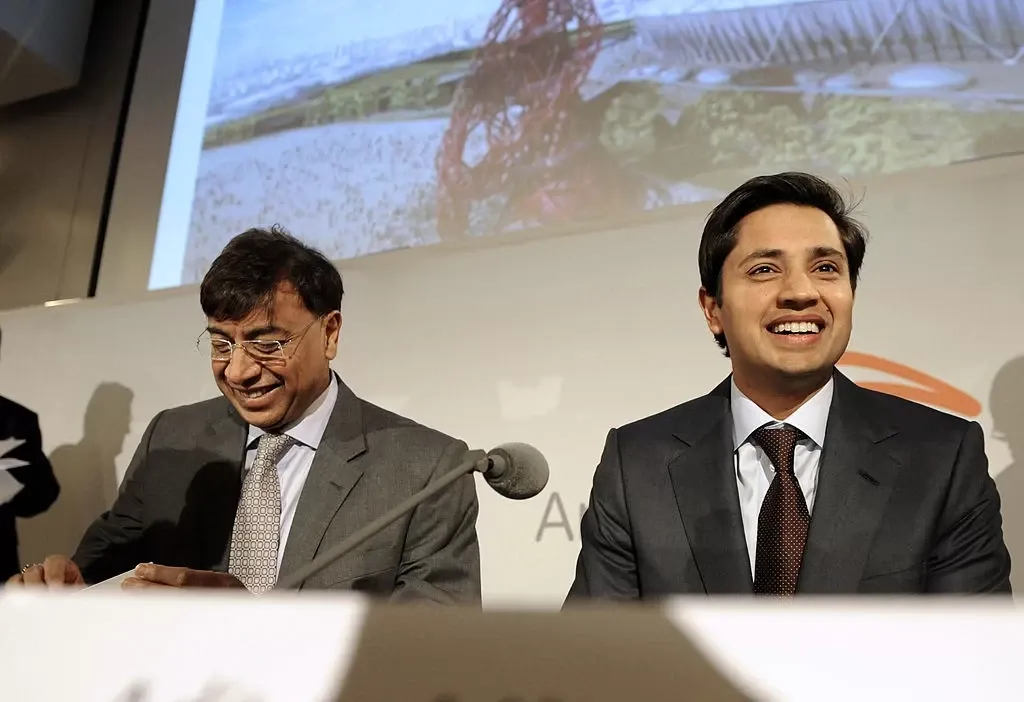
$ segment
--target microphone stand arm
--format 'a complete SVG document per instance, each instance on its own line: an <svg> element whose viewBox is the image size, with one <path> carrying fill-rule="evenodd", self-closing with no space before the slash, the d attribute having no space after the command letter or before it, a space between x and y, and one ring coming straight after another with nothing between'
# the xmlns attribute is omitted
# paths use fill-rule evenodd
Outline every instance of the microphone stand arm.
<svg viewBox="0 0 1024 702"><path fill-rule="evenodd" d="M296 589L306 580L319 572L424 502L474 470L486 470L488 463L487 454L481 450L468 451L460 464L399 504L377 519L356 531L310 562L279 580L274 589Z"/></svg>

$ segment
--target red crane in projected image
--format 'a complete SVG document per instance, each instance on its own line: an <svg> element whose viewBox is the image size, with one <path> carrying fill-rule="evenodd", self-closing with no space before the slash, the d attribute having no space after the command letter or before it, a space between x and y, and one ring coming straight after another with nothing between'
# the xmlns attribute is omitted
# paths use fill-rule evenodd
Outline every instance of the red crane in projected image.
<svg viewBox="0 0 1024 702"><path fill-rule="evenodd" d="M506 201L495 228L500 230L514 224L530 225L595 217L620 208L636 192L619 173L618 167L598 140L602 115L588 115L579 91L601 48L602 25L593 0L504 0L488 26L487 31L454 98L452 118L438 154L438 227L441 237L461 237L470 233L472 205L498 196ZM474 165L466 164L466 146L471 134L481 129L486 146L484 154Z"/></svg>

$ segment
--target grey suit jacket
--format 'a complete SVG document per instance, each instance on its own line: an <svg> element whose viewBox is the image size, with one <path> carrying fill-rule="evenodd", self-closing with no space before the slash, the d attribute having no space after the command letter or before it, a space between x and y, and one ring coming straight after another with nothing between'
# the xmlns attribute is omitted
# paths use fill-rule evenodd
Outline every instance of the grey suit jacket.
<svg viewBox="0 0 1024 702"><path fill-rule="evenodd" d="M980 425L893 396L862 389L837 372L821 461L815 504L797 590L798 594L907 593L1010 593L1010 559L1002 537L999 495L988 473ZM708 395L610 432L595 476L590 502L581 525L582 545L569 598L655 599L675 594L753 594L752 577L743 531L734 464L729 379Z"/></svg>
<svg viewBox="0 0 1024 702"><path fill-rule="evenodd" d="M123 573L142 562L226 571L232 527L240 492L247 426L225 398L219 398L161 412L151 421L132 460L114 506L90 526L73 558L90 584ZM464 443L359 399L339 380L338 398L300 496L280 570L283 577L396 505L459 462L467 448ZM475 527L478 509L474 478L469 474L304 583L305 588L355 590L396 600L426 600L444 603L478 602L480 597L479 551Z"/></svg>

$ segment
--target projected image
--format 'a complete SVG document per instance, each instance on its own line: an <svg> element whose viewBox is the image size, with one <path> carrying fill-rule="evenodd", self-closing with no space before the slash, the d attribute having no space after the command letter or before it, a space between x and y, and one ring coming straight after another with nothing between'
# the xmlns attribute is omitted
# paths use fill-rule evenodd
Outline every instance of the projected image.
<svg viewBox="0 0 1024 702"><path fill-rule="evenodd" d="M197 282L228 238L254 224L280 223L337 259L544 227L623 225L641 213L715 199L749 174L797 168L864 176L1024 151L1024 4L1016 0L423 0L372 3L349 0L226 0L181 283Z"/></svg>

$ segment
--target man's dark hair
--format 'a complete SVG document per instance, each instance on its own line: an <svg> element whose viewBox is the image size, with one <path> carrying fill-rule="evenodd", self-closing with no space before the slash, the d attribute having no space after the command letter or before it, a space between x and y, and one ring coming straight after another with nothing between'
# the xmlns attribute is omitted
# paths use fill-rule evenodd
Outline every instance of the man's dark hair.
<svg viewBox="0 0 1024 702"><path fill-rule="evenodd" d="M847 202L837 189L821 178L803 172L786 172L773 175L759 176L748 180L729 194L712 210L707 219L699 246L698 263L702 287L721 304L722 288L722 270L726 259L736 245L739 223L750 214L774 205L789 204L814 208L826 213L836 225L847 257L852 288L856 290L860 270L866 250L867 232L864 226L851 216L857 203ZM728 358L729 352L724 334L716 334L715 339Z"/></svg>
<svg viewBox="0 0 1024 702"><path fill-rule="evenodd" d="M340 273L322 253L304 244L276 225L269 229L252 228L234 237L213 262L201 285L200 300L203 313L211 319L237 321L243 319L257 309L270 303L279 284L286 282L293 285L307 310L318 316L340 309L344 290Z"/></svg>

